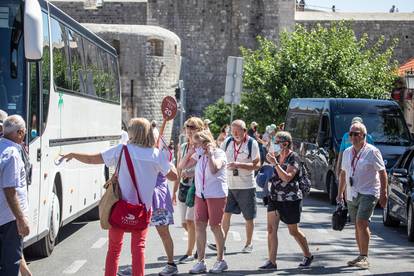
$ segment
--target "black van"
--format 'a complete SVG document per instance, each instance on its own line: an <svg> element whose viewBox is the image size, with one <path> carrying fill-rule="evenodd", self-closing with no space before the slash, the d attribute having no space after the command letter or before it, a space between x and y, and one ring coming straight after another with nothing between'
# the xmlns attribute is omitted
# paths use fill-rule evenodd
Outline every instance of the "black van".
<svg viewBox="0 0 414 276"><path fill-rule="evenodd" d="M291 132L293 139L293 150L297 152L306 163L311 171L313 188L328 192L331 203L335 204L337 192L337 181L335 175L335 166L342 138L345 132L348 132L352 118L358 116L362 118L367 128L367 132L371 135L377 148L381 151L387 170L391 168L408 146L412 145L412 139L400 108L396 102L388 100L358 99L296 98L290 101L285 124L285 130Z"/></svg>

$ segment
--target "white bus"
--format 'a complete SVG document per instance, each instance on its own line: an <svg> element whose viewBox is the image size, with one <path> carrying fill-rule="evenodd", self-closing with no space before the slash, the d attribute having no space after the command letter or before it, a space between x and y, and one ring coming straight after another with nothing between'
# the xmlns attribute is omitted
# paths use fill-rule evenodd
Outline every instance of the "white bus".
<svg viewBox="0 0 414 276"><path fill-rule="evenodd" d="M25 240L25 246L33 245L29 248L40 256L47 256L51 254L60 227L87 212L94 212L103 192L106 172L103 166L85 166L76 161L58 164L59 154L71 152L98 152L118 143L121 130L121 106L118 63L115 49L47 1L41 0L0 0L0 108L11 114L21 114L27 121L27 143L32 168L30 185L28 185L30 234Z"/></svg>

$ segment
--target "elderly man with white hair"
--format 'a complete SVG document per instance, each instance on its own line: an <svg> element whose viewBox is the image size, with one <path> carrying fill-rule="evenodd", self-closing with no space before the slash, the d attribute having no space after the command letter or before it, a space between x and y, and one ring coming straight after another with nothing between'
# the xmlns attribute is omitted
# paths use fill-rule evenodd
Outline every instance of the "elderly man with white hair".
<svg viewBox="0 0 414 276"><path fill-rule="evenodd" d="M359 121L350 126L349 136L352 143L352 147L347 148L343 154L339 183L339 188L337 198L337 202L343 202L345 189L346 187L346 198L351 221L355 223L355 236L359 251L359 256L355 259L348 262L348 266L355 266L365 269L369 268L368 255L368 250L370 238L369 222L378 201L383 208L386 204L387 200L387 175L381 153L376 147L366 142L367 132L365 125Z"/></svg>
<svg viewBox="0 0 414 276"><path fill-rule="evenodd" d="M25 164L21 156L22 149L20 145L24 140L26 133L26 126L22 117L18 115L13 115L6 118L3 123L3 132L4 136L0 140L0 248L1 252L7 252L7 254L1 254L0 259L0 275L18 275L20 262L22 258L23 237L29 235L29 226L27 218L28 207Z"/></svg>
<svg viewBox="0 0 414 276"><path fill-rule="evenodd" d="M0 109L0 138L3 134L3 123L6 118L7 118L8 114L4 111Z"/></svg>

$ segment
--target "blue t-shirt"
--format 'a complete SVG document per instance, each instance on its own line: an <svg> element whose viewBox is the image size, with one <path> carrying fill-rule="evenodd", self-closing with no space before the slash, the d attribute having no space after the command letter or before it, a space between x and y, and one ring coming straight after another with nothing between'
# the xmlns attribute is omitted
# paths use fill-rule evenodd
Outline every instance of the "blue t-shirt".
<svg viewBox="0 0 414 276"><path fill-rule="evenodd" d="M349 147L353 146L349 138L349 133L347 132L343 135L339 150L339 152L342 152ZM369 134L367 134L367 139L366 139L369 144L374 145L374 141L371 135Z"/></svg>

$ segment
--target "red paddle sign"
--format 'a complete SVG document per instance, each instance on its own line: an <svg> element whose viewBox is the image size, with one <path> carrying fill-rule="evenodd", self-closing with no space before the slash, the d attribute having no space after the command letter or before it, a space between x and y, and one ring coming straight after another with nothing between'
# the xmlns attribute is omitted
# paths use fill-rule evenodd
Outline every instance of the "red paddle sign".
<svg viewBox="0 0 414 276"><path fill-rule="evenodd" d="M170 96L166 96L162 101L161 108L163 118L167 121L174 119L177 113L177 104L176 99Z"/></svg>

